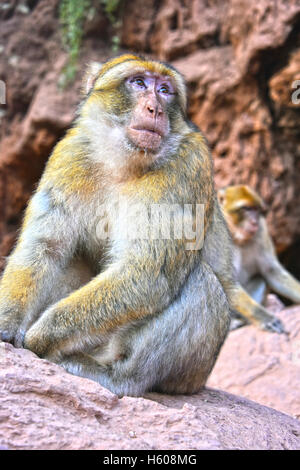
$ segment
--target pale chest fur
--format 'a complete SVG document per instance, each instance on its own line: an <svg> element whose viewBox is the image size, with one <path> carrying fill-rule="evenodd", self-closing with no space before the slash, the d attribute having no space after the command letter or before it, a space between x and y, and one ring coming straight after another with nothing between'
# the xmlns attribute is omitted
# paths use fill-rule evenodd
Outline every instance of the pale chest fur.
<svg viewBox="0 0 300 470"><path fill-rule="evenodd" d="M75 199L71 205L72 219L75 225L78 220L82 226L78 226L78 236L81 249L95 265L96 269L104 261L108 261L111 253L116 256L135 232L138 227L143 227L143 217L144 213L138 201L134 201L134 205L122 192L122 187L115 187L109 191L104 188L93 195L80 206Z"/></svg>
<svg viewBox="0 0 300 470"><path fill-rule="evenodd" d="M238 281L240 282L242 286L245 286L251 278L257 274L259 270L257 260L258 253L255 244L250 243L245 246L234 246L234 266Z"/></svg>

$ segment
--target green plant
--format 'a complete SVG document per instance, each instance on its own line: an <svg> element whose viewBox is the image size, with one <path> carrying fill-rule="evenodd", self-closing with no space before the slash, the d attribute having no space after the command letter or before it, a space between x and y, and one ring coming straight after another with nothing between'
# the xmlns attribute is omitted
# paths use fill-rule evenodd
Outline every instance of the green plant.
<svg viewBox="0 0 300 470"><path fill-rule="evenodd" d="M83 31L84 23L87 19L91 20L96 15L95 1L91 0L61 0L59 10L59 17L61 25L62 41L65 48L68 53L68 60L61 77L60 84L63 87L74 80L77 69L77 64L83 37ZM122 0L96 0L96 4L98 1L102 6L109 20L114 27L117 27L117 12L121 6ZM115 34L112 38L112 46L113 50L117 50L119 46L119 37Z"/></svg>
<svg viewBox="0 0 300 470"><path fill-rule="evenodd" d="M122 1L123 0L101 0L101 2L108 17L112 25L113 23L113 25L117 22L116 13L119 9L121 5Z"/></svg>
<svg viewBox="0 0 300 470"><path fill-rule="evenodd" d="M74 79L76 73L77 65L83 34L83 24L88 10L90 6L90 0L61 0L59 15L61 24L62 40L64 46L68 53L68 61L63 71L62 82L63 86Z"/></svg>

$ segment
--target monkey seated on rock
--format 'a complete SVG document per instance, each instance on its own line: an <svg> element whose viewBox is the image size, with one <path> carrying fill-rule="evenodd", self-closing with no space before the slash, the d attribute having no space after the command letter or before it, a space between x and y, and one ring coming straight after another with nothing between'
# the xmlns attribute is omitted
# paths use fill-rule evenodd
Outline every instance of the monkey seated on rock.
<svg viewBox="0 0 300 470"><path fill-rule="evenodd" d="M268 287L273 291L295 303L300 303L300 284L280 263L276 255L273 243L270 237L264 215L265 209L265 204L258 194L248 186L244 185L235 185L219 190L218 195L226 220L234 242L234 264L238 280L244 288L255 301L260 304L264 302Z"/></svg>
<svg viewBox="0 0 300 470"><path fill-rule="evenodd" d="M86 79L86 95L73 126L56 146L48 162L40 183L27 208L19 240L9 259L0 284L0 338L19 347L24 346L40 356L60 364L72 373L95 380L118 395L140 395L151 390L169 393L194 393L204 385L228 331L231 305L238 304L240 289L234 280L230 237L215 194L211 156L204 137L186 118L186 90L183 78L174 68L162 63L129 54L111 60L103 65L94 64ZM144 224L144 218L156 205L169 206L180 216L184 216L184 206L199 204L203 207L202 245L191 250L187 243L192 237L126 237ZM279 322L267 313L260 322L267 329L278 332ZM191 211L191 226L197 226L195 211ZM130 209L126 212L114 210L120 204ZM139 212L131 209L141 205L145 209ZM162 229L166 228L167 220L162 217Z"/></svg>

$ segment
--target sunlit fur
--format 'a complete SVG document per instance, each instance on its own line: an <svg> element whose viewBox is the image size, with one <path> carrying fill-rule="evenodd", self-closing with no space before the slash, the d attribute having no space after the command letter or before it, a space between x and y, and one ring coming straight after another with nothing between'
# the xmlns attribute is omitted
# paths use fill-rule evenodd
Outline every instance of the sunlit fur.
<svg viewBox="0 0 300 470"><path fill-rule="evenodd" d="M258 215L266 210L265 204L258 194L248 186L244 185L237 185L231 186L219 190L218 197L224 211L227 223L235 243L239 245L245 245L251 241L253 235L247 228L247 208L256 210Z"/></svg>
<svg viewBox="0 0 300 470"><path fill-rule="evenodd" d="M261 198L253 189L246 185L234 185L223 188L218 191L218 196L226 213L233 213L239 209L245 207L258 207L261 211L265 211L266 207L264 202Z"/></svg>

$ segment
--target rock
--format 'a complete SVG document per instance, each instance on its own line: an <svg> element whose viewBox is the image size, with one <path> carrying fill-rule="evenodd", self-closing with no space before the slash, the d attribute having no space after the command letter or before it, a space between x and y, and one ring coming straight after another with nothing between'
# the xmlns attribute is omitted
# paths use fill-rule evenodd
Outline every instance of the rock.
<svg viewBox="0 0 300 470"><path fill-rule="evenodd" d="M237 394L296 417L300 419L300 306L290 307L279 312L280 306L272 296L267 305L282 321L289 335L282 335L261 331L253 326L246 326L237 330L230 332L221 351L214 369L208 381L209 386L216 387L231 393Z"/></svg>
<svg viewBox="0 0 300 470"><path fill-rule="evenodd" d="M0 448L9 449L149 449L300 449L300 423L289 416L245 399L217 390L207 389L194 396L170 396L153 393L147 395L143 398L124 397L120 399L93 381L77 377L67 373L60 367L45 360L41 360L28 350L16 349L9 344L0 343Z"/></svg>
<svg viewBox="0 0 300 470"><path fill-rule="evenodd" d="M266 301L264 304L265 308L274 314L277 314L281 312L285 307L284 303L280 300L278 296L274 294L268 294L266 300Z"/></svg>
<svg viewBox="0 0 300 470"><path fill-rule="evenodd" d="M291 88L291 84L295 81L300 79L299 71L300 67L300 49L290 55L289 60L285 68L280 69L270 80L269 87L270 85L270 95L273 101L279 105L278 108L279 111L281 106L295 109L295 106L300 106L300 104L293 103L291 96L296 87ZM297 87L299 89L299 83Z"/></svg>

